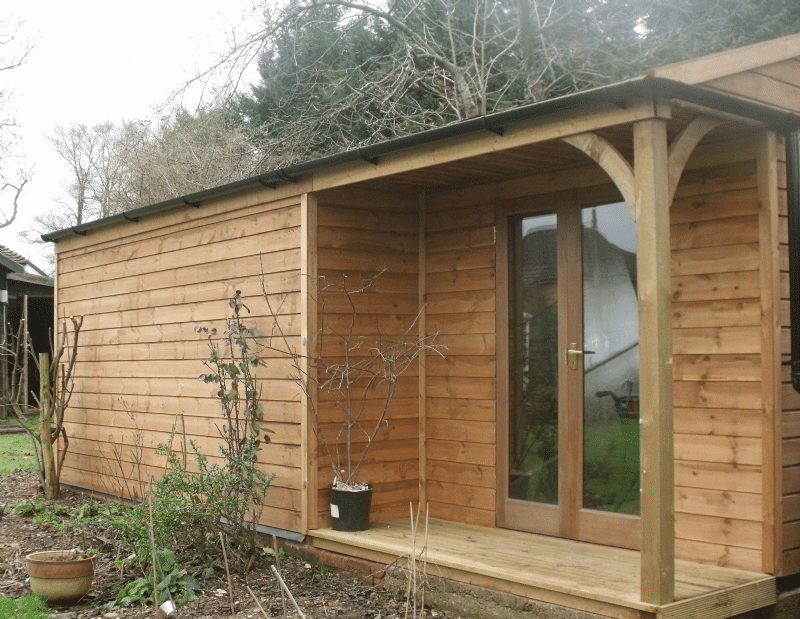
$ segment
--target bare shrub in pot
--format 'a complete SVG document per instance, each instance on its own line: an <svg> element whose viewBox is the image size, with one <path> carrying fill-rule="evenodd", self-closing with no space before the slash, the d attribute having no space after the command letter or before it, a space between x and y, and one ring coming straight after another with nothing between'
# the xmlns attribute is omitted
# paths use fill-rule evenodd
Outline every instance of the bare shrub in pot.
<svg viewBox="0 0 800 619"><path fill-rule="evenodd" d="M414 368L423 353L431 352L441 356L444 345L436 342L438 334L427 335L418 333L422 309L399 332L389 333L389 329L377 322L369 329L363 329L367 316L359 312L359 299L371 289L385 270L371 276L350 277L342 274L341 280L334 282L322 277L315 280L318 326L316 333L310 336L310 352L307 356L297 350L285 332L280 321L281 297L269 294L262 279L262 294L272 321L272 332L262 339L266 347L290 357L293 369L293 378L306 396L318 444L331 466L333 473L332 489L355 491L370 489L369 485L358 478L362 467L382 428L388 426L387 417L401 378ZM335 323L330 320L331 314L326 311L326 300L337 297L340 306Z"/></svg>

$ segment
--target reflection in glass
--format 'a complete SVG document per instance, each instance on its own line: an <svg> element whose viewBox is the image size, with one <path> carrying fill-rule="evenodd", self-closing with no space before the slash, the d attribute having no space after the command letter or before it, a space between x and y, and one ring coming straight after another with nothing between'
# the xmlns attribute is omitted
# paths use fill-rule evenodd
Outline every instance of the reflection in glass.
<svg viewBox="0 0 800 619"><path fill-rule="evenodd" d="M635 225L625 204L621 203L582 209L583 262L584 364L584 442L583 507L590 509L630 514L639 514L639 374L638 311L636 282Z"/></svg>
<svg viewBox="0 0 800 619"><path fill-rule="evenodd" d="M511 236L511 259L510 314L511 318L510 359L511 388L510 393L509 498L552 504L558 504L558 333L556 219L554 213L521 218L515 221Z"/></svg>

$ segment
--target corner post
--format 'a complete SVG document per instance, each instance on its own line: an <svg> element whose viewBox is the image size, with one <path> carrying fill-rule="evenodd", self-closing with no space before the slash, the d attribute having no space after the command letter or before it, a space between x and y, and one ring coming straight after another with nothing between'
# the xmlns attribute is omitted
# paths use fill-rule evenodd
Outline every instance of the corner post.
<svg viewBox="0 0 800 619"><path fill-rule="evenodd" d="M423 350L418 361L419 371L418 385L419 393L418 405L419 461L419 495L418 504L427 508L427 364L427 352ZM418 306L420 310L418 337L427 338L427 288L426 283L427 263L426 219L427 215L426 196L423 192L418 199L418 215L419 219L418 238Z"/></svg>
<svg viewBox="0 0 800 619"><path fill-rule="evenodd" d="M666 120L657 118L638 121L634 127L634 162L637 221L637 269L639 309L641 428L641 601L659 605L668 604L674 600L675 578L673 394L670 278L671 274L669 176Z"/></svg>
<svg viewBox="0 0 800 619"><path fill-rule="evenodd" d="M301 317L300 331L304 371L309 377L316 369L312 361L316 356L318 342L316 337L318 320L317 311L317 299L314 293L317 281L317 205L316 196L306 193L301 196L301 258L300 277ZM313 424L311 404L307 399L316 397L315 390L307 396L301 393L302 420L301 429L301 446L302 460L300 464L302 481L301 496L301 527L304 534L318 527L318 511L317 442Z"/></svg>

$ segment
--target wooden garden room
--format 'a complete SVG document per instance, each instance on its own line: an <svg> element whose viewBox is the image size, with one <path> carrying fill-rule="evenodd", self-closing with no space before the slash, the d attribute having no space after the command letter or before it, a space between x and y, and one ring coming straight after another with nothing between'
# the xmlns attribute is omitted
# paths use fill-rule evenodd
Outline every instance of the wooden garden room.
<svg viewBox="0 0 800 619"><path fill-rule="evenodd" d="M293 382L289 365L275 356L259 374L266 426L275 433L259 456L265 470L277 473L260 524L270 531L321 550L387 564L409 551L409 504L429 506L428 560L430 573L543 602L613 617L727 617L775 603L777 578L800 572L800 397L791 386L788 205L797 171L787 168L785 143L800 129L800 34L658 69L651 76L483 117L307 163L48 235L56 244L56 313L85 315L62 483L112 493L112 451L142 442L140 476L158 475L164 464L154 452L179 417L189 436L214 453L218 402L198 379L208 349L193 328L223 323L234 291L241 291L251 311L246 320L269 330L260 284L280 301L282 325L296 346L311 355L319 322L342 313L335 305L321 309L312 288L317 278L382 274L359 308L358 329L436 334L443 354L425 354L400 382L385 425L363 466L361 478L374 486L371 527L362 533L332 530L328 493L333 474L317 443L308 398Z"/></svg>

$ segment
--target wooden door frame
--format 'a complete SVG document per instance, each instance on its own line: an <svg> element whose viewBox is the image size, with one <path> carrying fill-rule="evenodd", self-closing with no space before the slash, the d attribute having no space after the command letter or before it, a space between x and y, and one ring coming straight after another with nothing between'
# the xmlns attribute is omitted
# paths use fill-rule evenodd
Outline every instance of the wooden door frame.
<svg viewBox="0 0 800 619"><path fill-rule="evenodd" d="M509 477L510 383L509 348L510 326L510 218L537 213L555 213L559 215L559 241L557 245L557 262L568 266L558 269L559 352L571 341L583 342L582 326L583 322L582 287L568 275L582 272L581 209L595 204L619 202L619 194L613 184L592 193L590 198L582 200L582 193L573 190L496 204L497 332L497 393L498 397L497 482L497 525L512 529L628 548L639 548L638 517L582 509L582 494L583 415L574 413L583 409L582 373L570 373L565 364L559 364L559 506L508 500ZM571 461L569 466L561 466L567 458Z"/></svg>

